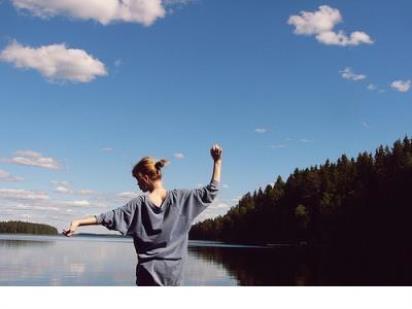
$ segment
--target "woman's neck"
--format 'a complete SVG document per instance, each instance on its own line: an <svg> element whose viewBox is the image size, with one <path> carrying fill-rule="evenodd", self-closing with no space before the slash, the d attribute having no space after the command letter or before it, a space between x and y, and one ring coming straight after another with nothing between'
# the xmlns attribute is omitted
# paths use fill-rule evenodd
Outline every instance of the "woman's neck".
<svg viewBox="0 0 412 309"><path fill-rule="evenodd" d="M156 183L155 182L153 189L150 193L150 195L152 195L164 197L166 195L167 191L163 186L164 185L160 182Z"/></svg>

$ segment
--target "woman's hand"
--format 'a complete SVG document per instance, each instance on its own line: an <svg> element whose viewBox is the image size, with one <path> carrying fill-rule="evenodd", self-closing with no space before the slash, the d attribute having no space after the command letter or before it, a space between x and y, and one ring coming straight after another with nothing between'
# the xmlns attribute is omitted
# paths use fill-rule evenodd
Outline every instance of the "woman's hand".
<svg viewBox="0 0 412 309"><path fill-rule="evenodd" d="M217 144L215 144L211 147L210 152L212 157L215 162L221 160L221 155L223 150L222 147Z"/></svg>
<svg viewBox="0 0 412 309"><path fill-rule="evenodd" d="M68 237L72 236L76 231L76 230L79 226L79 225L78 221L75 220L71 222L69 229L65 229L63 230L63 234Z"/></svg>

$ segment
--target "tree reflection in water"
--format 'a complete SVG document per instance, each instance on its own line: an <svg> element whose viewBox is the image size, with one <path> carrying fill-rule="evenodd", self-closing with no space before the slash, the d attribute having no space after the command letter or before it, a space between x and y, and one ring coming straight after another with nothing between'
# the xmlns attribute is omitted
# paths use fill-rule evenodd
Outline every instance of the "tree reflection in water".
<svg viewBox="0 0 412 309"><path fill-rule="evenodd" d="M232 247L228 248L222 247L190 247L189 253L210 263L220 263L226 268L230 275L234 276L238 281L239 285L267 286L268 285L306 285L310 284L314 281L313 274L313 269L317 266L308 264L314 259L309 259L308 253L310 252L298 247L290 246L276 249L268 248L256 248Z"/></svg>
<svg viewBox="0 0 412 309"><path fill-rule="evenodd" d="M219 263L225 267L230 275L237 279L239 285L268 286L321 285L335 285L339 286L360 285L378 286L383 285L412 285L412 266L409 262L412 257L412 249L406 246L402 247L382 246L378 247L366 245L362 246L357 245L329 247L325 246L287 246L275 248L191 247L188 253L211 263Z"/></svg>

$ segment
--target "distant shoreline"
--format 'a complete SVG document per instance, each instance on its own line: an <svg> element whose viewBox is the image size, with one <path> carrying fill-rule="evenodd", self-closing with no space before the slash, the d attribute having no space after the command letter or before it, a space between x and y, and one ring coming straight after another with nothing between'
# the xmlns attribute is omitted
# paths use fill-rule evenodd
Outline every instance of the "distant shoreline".
<svg viewBox="0 0 412 309"><path fill-rule="evenodd" d="M57 238L60 240L82 240L93 239L101 241L105 239L109 241L114 239L119 240L128 240L133 241L133 238L130 236L125 236L113 234L100 234L82 233L76 234L70 237L67 237L60 233L51 235L32 234L26 233L0 233L0 240L20 240L37 241L41 241L41 239L35 239L38 237L46 237ZM189 240L189 247L214 247L237 248L256 248L269 249L289 247L299 247L302 245L296 244L287 244L283 243L275 244L253 243L231 243L219 241L203 240Z"/></svg>
<svg viewBox="0 0 412 309"><path fill-rule="evenodd" d="M0 234L21 234L44 235L57 235L58 231L56 227L45 224L28 222L18 221L0 221Z"/></svg>

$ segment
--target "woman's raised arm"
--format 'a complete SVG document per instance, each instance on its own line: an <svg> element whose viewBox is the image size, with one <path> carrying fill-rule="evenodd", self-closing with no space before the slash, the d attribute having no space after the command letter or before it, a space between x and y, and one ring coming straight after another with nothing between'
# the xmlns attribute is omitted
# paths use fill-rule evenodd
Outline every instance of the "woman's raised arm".
<svg viewBox="0 0 412 309"><path fill-rule="evenodd" d="M219 183L220 182L221 174L221 168L222 160L221 156L222 152L222 148L217 144L214 144L210 150L211 155L214 161L213 171L212 176L211 182L213 182L214 181Z"/></svg>

